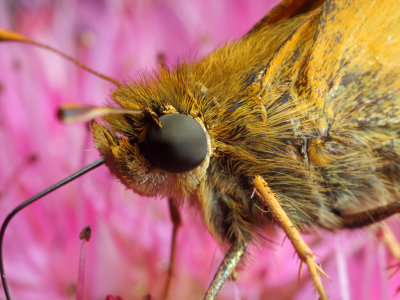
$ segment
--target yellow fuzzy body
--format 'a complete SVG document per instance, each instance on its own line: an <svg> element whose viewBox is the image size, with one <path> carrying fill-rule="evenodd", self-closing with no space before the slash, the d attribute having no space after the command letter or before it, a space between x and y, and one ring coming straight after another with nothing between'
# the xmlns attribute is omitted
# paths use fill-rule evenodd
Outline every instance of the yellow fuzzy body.
<svg viewBox="0 0 400 300"><path fill-rule="evenodd" d="M105 117L105 125L94 122L92 126L95 143L110 169L126 186L143 195L161 195L173 198L178 204L185 199L191 204L198 207L211 234L219 241L249 241L270 216L256 197L252 197L251 179L261 175L278 199L292 222L301 230L314 226L332 230L348 226L342 222L343 216L361 212L390 203L399 202L400 154L400 5L397 1L328 1L319 6L316 0L313 9L272 20L273 14L268 15L239 41L228 44L198 62L181 64L172 71L161 67L154 76L132 84L127 84L114 92L113 98L118 105L130 109L146 109L141 116L113 115ZM139 151L149 126L163 114L176 112L188 115L197 120L207 132L208 144L207 157L200 166L190 172L174 174L157 169Z"/></svg>

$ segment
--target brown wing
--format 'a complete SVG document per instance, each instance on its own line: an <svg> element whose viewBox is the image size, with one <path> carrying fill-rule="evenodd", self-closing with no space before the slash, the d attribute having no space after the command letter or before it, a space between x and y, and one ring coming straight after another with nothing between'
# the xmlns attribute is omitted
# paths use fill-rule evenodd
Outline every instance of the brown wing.
<svg viewBox="0 0 400 300"><path fill-rule="evenodd" d="M271 57L262 76L263 104L267 106L276 103L278 107L292 103L303 116L289 115L290 111L283 110L280 119L301 119L298 135L307 140L307 145L302 145L305 155L310 163L315 182L313 189L321 187L320 196L320 203L326 203L325 213L321 215L320 224L329 228L336 226L329 214L333 211L339 214L351 213L382 205L400 198L400 35L400 2L393 0L382 1L378 0L328 0L320 7L304 16L293 18L287 24L296 21L297 25ZM296 194L306 199L304 191L300 187ZM256 32L257 40L267 26Z"/></svg>
<svg viewBox="0 0 400 300"><path fill-rule="evenodd" d="M303 102L308 102L314 107L315 133L308 146L309 159L318 166L331 201L331 207L341 214L376 207L398 200L400 192L400 35L400 2L396 0L353 0L327 0L323 7L313 39L313 43L299 71L299 76L295 84L293 95Z"/></svg>
<svg viewBox="0 0 400 300"><path fill-rule="evenodd" d="M297 84L299 94L323 109L323 115L327 114L336 119L351 118L351 122L381 125L389 123L399 122L400 110L400 2L396 0L353 1L339 0L334 0L325 2L321 15L307 63L302 67Z"/></svg>
<svg viewBox="0 0 400 300"><path fill-rule="evenodd" d="M285 20L291 18L295 16L309 12L320 6L325 0L284 0L276 6L251 29L246 35L252 34L259 30L265 26L277 23L277 22Z"/></svg>

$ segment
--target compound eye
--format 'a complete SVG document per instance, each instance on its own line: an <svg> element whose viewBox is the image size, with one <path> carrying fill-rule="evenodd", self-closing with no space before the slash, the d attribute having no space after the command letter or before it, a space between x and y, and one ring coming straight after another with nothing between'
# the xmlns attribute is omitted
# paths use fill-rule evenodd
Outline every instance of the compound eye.
<svg viewBox="0 0 400 300"><path fill-rule="evenodd" d="M149 161L162 170L174 173L180 173L189 171L197 167L204 159L207 153L207 139L204 130L196 120L184 114L166 114L159 118L162 128L153 123L148 130L147 134L141 148L142 153Z"/></svg>

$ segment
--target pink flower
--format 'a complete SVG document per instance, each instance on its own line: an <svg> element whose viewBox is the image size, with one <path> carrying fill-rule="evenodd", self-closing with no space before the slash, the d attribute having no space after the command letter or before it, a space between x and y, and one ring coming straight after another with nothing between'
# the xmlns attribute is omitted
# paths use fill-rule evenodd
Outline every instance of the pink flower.
<svg viewBox="0 0 400 300"><path fill-rule="evenodd" d="M117 182L104 166L42 199L18 215L11 223L4 241L5 267L13 299L110 299L140 299L149 294L159 300L166 278L172 225L169 218L167 200L140 197ZM142 72L150 72L156 66L159 55L165 56L167 65L174 66L180 59L203 56L226 41L239 38L278 1L253 0L191 1L180 0L168 1L33 1L0 1L0 27L11 29L58 48L97 70L119 80L133 80ZM85 124L61 124L54 113L62 103L73 102L102 105L109 99L113 86L49 52L22 44L0 42L0 166L0 215L1 219L20 202L98 158L98 153L91 141L91 135ZM307 240L333 281L323 280L329 295L334 299L393 299L400 282L399 272L392 278L387 278L386 266L396 263L370 229L333 235L322 232L308 236ZM299 262L289 241L283 242L284 236L279 228L269 235L273 242L266 242L263 248L250 248L251 254L235 283L227 282L220 295L220 299L308 299L317 298L306 270L297 281ZM223 255L202 224L199 214L186 208L183 213L183 226L179 232L177 266L171 289L171 299L201 299ZM92 237L83 247L78 233L89 224L92 229ZM82 254L86 257L84 266L79 264ZM76 291L84 277L83 290Z"/></svg>

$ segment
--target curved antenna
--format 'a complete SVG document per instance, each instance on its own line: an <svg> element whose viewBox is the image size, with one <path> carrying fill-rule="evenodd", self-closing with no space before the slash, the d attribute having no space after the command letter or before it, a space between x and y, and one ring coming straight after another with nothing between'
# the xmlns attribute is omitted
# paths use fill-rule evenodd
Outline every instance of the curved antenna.
<svg viewBox="0 0 400 300"><path fill-rule="evenodd" d="M98 167L104 163L104 159L102 158L98 160L85 167L53 185L25 201L12 210L7 216L3 222L0 231L0 269L1 279L3 287L4 292L7 300L11 300L11 298L8 287L5 273L4 269L3 254L3 241L6 229L9 223L14 216L23 209L38 200L44 196L68 183L92 170Z"/></svg>
<svg viewBox="0 0 400 300"><path fill-rule="evenodd" d="M0 28L0 41L8 41L21 42L34 45L48 50L59 55L64 58L72 62L79 67L103 79L113 83L118 87L124 86L123 84L111 77L102 74L94 70L83 64L77 60L66 54L50 46L30 39L18 33Z"/></svg>

